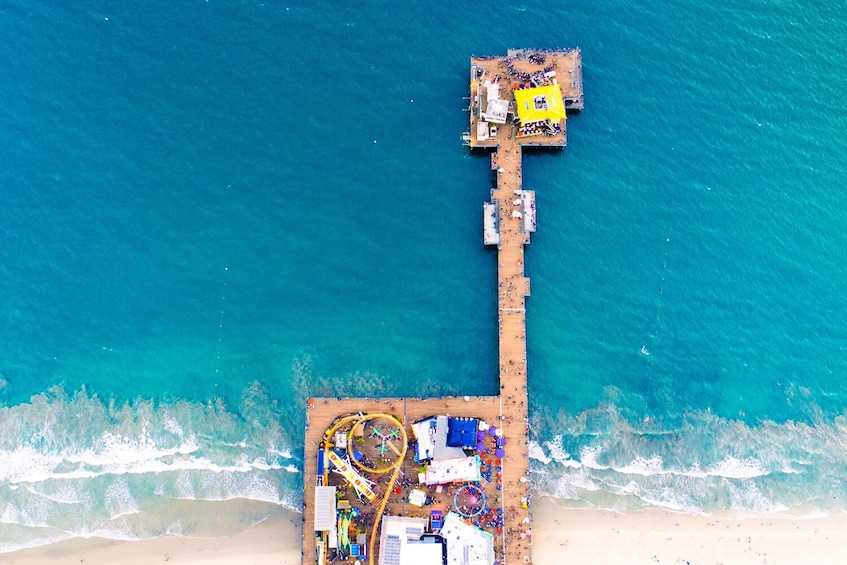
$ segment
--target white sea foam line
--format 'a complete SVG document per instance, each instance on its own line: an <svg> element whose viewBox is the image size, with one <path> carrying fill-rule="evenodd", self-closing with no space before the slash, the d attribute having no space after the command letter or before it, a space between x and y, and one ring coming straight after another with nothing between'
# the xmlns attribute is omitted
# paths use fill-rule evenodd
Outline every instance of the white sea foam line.
<svg viewBox="0 0 847 565"><path fill-rule="evenodd" d="M601 470L609 469L609 467L602 465L597 462L597 457L603 453L603 448L595 446L584 446L580 452L580 456L583 466L594 469Z"/></svg>
<svg viewBox="0 0 847 565"><path fill-rule="evenodd" d="M66 485L66 489L63 491L63 495L69 489L73 492L73 496L63 496L44 492L36 490L29 485L27 485L25 489L34 495L42 497L57 503L70 505L77 504L81 504L83 501L76 491L71 485Z"/></svg>
<svg viewBox="0 0 847 565"><path fill-rule="evenodd" d="M612 469L622 474L636 474L646 476L661 474L665 473L663 467L664 463L662 457L656 454L649 458L638 457L624 467L620 468L612 467Z"/></svg>
<svg viewBox="0 0 847 565"><path fill-rule="evenodd" d="M73 463L81 463L93 466L103 466L118 463L128 463L175 455L187 455L199 450L196 436L190 435L186 442L173 447L164 449L157 447L145 429L138 438L113 434L109 432L104 432L96 443L95 448L89 448L68 456L67 461Z"/></svg>
<svg viewBox="0 0 847 565"><path fill-rule="evenodd" d="M708 474L730 478L737 478L741 479L769 475L768 471L760 461L751 457L742 460L731 456L726 456L722 461L709 468Z"/></svg>
<svg viewBox="0 0 847 565"><path fill-rule="evenodd" d="M103 465L101 470L95 471L82 469L68 472L60 472L48 470L29 471L23 475L19 473L15 475L1 478L10 483L25 483L30 484L39 483L50 480L68 480L91 479L106 475L113 475L159 473L182 471L197 471L206 470L218 473L230 472L245 473L255 470L269 471L276 470L286 470L293 473L300 471L292 465L282 466L276 463L270 464L261 458L257 458L252 461L242 460L233 464L225 465L216 464L206 457L191 457L168 463L156 459L150 460L138 460L129 464L117 464ZM58 467L61 463L54 463L53 468Z"/></svg>

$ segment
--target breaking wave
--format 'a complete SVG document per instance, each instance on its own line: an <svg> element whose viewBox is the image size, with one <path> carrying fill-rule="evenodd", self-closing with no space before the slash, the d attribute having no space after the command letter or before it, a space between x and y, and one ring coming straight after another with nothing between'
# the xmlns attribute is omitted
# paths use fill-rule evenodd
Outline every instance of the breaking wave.
<svg viewBox="0 0 847 565"><path fill-rule="evenodd" d="M218 399L203 403L180 401L160 404L146 399L119 405L80 391L69 397L60 387L32 397L29 403L0 408L0 548L1 553L75 537L99 536L117 539L140 539L183 532L185 518L176 509L181 501L219 501L246 499L299 510L301 486L300 463L291 454L291 439L265 389L256 382L243 391L240 405L233 411ZM262 515L253 515L250 520L261 520Z"/></svg>
<svg viewBox="0 0 847 565"><path fill-rule="evenodd" d="M567 500L574 506L604 508L623 511L652 506L693 513L707 513L727 509L758 512L796 510L805 514L843 510L847 505L847 417L842 415L827 419L819 415L810 423L789 421L782 423L767 421L754 425L713 415L709 411L689 412L678 425L666 425L648 420L632 422L613 404L609 403L573 416L539 417L533 421L534 436L528 448L534 480L541 493Z"/></svg>

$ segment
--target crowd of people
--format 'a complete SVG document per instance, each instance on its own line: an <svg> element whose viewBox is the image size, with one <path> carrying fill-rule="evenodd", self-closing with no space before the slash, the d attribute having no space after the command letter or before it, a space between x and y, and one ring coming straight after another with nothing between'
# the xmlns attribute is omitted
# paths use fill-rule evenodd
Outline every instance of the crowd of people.
<svg viewBox="0 0 847 565"><path fill-rule="evenodd" d="M558 124L552 124L549 119L539 121L522 123L518 127L517 137L527 137L537 135L548 135L555 136L561 129Z"/></svg>

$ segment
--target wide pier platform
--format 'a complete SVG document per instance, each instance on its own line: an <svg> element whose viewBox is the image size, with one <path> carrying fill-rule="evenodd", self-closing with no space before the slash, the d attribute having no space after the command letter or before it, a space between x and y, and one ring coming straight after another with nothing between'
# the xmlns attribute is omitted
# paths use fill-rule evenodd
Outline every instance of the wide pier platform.
<svg viewBox="0 0 847 565"><path fill-rule="evenodd" d="M472 57L470 80L470 131L462 137L471 148L494 149L490 163L495 179L490 201L483 205L483 244L498 246L499 396L419 398L313 398L308 401L305 440L303 565L336 563L398 565L414 562L430 565L512 565L532 563L528 430L526 300L531 284L524 272L524 249L536 227L536 192L522 188L522 151L524 147L565 147L567 113L583 109L581 52L577 49L555 50L510 50L505 57Z"/></svg>

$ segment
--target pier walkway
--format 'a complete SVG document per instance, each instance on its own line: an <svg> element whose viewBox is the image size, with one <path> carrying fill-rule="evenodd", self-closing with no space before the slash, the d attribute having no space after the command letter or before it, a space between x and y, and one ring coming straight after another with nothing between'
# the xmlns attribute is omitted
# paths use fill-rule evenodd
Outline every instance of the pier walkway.
<svg viewBox="0 0 847 565"><path fill-rule="evenodd" d="M483 244L498 246L499 396L416 398L317 398L309 400L305 437L303 565L324 565L329 561L326 528L318 532L315 510L316 482L326 483L324 472L317 468L321 450L337 449L335 442L349 443L366 418L383 418L387 426L403 426L402 435L416 422L437 414L478 419L497 427L506 448L502 458L495 458L478 444L475 456L488 462L489 476L479 485L488 492L491 509L502 511L502 522L476 523L495 543L491 561L504 565L527 565L532 563L531 524L531 483L529 479L528 428L526 297L530 295L530 281L524 274L524 249L536 227L535 191L523 190L522 153L524 146L563 148L567 143L566 110L577 111L583 108L581 52L577 49L556 50L509 50L507 57L475 57L471 59L469 111L471 130L462 137L471 148L494 149L490 164L497 181L483 210ZM443 485L428 490L426 508L409 503L412 491L421 487L422 463L414 460L412 449L400 451L393 448L399 459L370 477L379 506L340 498L337 503L355 507L370 517L355 529L362 541L369 535L367 564L375 565L380 549L375 543L382 515L427 518L433 509L446 513L459 505L450 495L455 486ZM336 441L329 437L341 423L352 422L352 429ZM392 444L381 435L383 455ZM356 561L358 554L342 557L340 562ZM491 467L499 471L492 484ZM345 534L349 529L339 521Z"/></svg>
<svg viewBox="0 0 847 565"><path fill-rule="evenodd" d="M528 409L525 299L530 293L530 281L524 274L524 245L529 236L524 230L523 218L513 213L520 212L520 202L516 197L521 189L521 146L515 139L504 139L497 150L497 188L491 192L496 207L499 221L498 278L499 371L500 376L501 426L505 437L510 438L511 444L503 462L502 480L503 504L505 520L503 540L507 563L525 563L531 560L531 538L521 538L520 533L531 527L528 445Z"/></svg>
<svg viewBox="0 0 847 565"><path fill-rule="evenodd" d="M494 218L484 226L484 244L498 246L498 307L501 428L512 443L503 461L502 484L504 516L503 545L507 564L532 562L530 537L519 536L531 526L531 501L528 450L528 418L526 324L526 298L530 293L530 281L524 274L524 248L536 226L535 192L524 190L522 175L522 147L564 147L567 142L567 110L578 111L584 107L581 54L578 48L550 51L509 50L507 57L475 57L471 59L470 131L463 137L471 148L496 148L491 155L491 168L496 177L496 187L491 190L491 202L484 205L485 215L494 210ZM497 233L490 232L492 223Z"/></svg>

